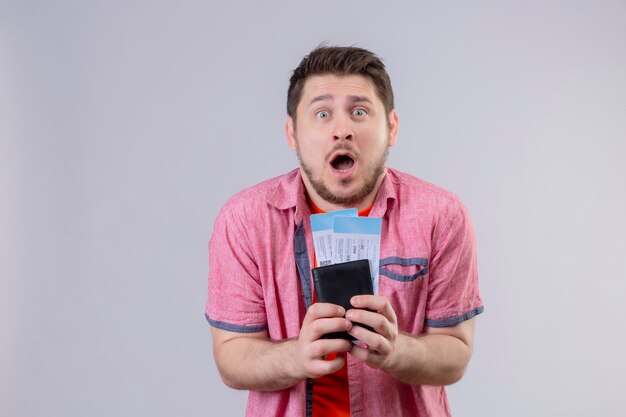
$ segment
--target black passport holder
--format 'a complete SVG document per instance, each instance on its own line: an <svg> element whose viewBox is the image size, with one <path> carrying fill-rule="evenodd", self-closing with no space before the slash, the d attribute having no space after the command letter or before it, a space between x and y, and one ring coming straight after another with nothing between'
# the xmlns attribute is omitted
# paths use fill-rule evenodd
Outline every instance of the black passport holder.
<svg viewBox="0 0 626 417"><path fill-rule="evenodd" d="M349 303L352 296L366 294L373 294L372 279L371 281L369 262L367 259L353 261L335 264L314 268L312 270L316 298L318 302L332 303L343 307L347 310L354 307ZM356 340L346 332L335 332L326 334L322 338L341 338L349 340ZM372 332L374 330L368 326L358 324Z"/></svg>

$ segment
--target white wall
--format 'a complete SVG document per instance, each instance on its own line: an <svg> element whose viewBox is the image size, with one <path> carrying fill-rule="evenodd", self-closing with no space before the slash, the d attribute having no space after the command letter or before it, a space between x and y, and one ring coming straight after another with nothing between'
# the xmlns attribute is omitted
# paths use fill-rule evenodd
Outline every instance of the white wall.
<svg viewBox="0 0 626 417"><path fill-rule="evenodd" d="M400 120L400 141L391 154L390 164L458 193L471 211L477 229L482 292L487 310L478 320L474 358L464 380L449 389L454 417L621 416L626 406L624 296L626 292L626 167L626 3L622 1L473 1L422 2L336 1L294 2L120 1L0 1L0 416L235 416L243 414L246 395L223 387L212 360L208 325L203 318L207 269L206 246L218 208L237 190L297 166L283 139L287 80L302 56L319 43L358 45L373 50L385 60L392 78Z"/></svg>

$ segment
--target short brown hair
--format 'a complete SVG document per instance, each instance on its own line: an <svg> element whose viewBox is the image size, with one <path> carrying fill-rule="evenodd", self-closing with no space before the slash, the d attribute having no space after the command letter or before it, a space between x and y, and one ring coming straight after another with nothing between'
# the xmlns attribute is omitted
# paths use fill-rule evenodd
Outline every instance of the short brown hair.
<svg viewBox="0 0 626 417"><path fill-rule="evenodd" d="M319 46L304 57L291 76L287 100L287 113L295 120L297 107L300 101L304 85L307 78L314 75L332 74L337 75L363 75L371 80L379 97L383 103L387 114L394 109L394 98L389 76L381 59L368 50L356 47L339 47Z"/></svg>

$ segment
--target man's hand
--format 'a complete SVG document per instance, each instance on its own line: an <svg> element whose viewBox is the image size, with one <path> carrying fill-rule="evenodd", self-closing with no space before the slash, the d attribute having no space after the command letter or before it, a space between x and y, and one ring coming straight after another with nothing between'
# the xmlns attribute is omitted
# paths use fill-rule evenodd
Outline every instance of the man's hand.
<svg viewBox="0 0 626 417"><path fill-rule="evenodd" d="M371 367L384 369L389 368L397 350L399 335L396 315L390 303L385 297L372 295L360 295L352 298L351 303L356 309L348 310L346 318L356 323L348 333L364 343L364 347L354 344L350 352L355 358L367 363ZM360 323L372 327L376 333L370 331L358 325ZM369 311L363 309L374 310Z"/></svg>
<svg viewBox="0 0 626 417"><path fill-rule="evenodd" d="M458 381L463 375L471 356L475 321L474 318L449 327L439 328L426 327L421 335L414 335L399 331L396 315L388 299L382 296L368 295L361 295L351 298L351 304L356 308L347 311L346 318L355 323L349 333L365 345L354 344L350 351L351 355L372 367L381 369L406 383L424 385L447 385ZM359 326L359 323L372 327L376 333Z"/></svg>
<svg viewBox="0 0 626 417"><path fill-rule="evenodd" d="M325 356L334 352L349 352L352 346L351 342L343 339L321 339L324 334L343 331L350 331L353 327L351 321L344 318L345 310L341 307L334 304L324 303L315 303L307 310L297 342L297 348L295 353L297 366L301 369L302 377L314 378L335 372L344 366L345 359L341 354L331 360L326 360Z"/></svg>

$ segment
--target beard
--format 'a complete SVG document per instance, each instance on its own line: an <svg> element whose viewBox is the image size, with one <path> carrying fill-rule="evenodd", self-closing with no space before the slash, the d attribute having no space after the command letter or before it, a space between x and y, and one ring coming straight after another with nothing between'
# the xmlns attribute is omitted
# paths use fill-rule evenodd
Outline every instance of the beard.
<svg viewBox="0 0 626 417"><path fill-rule="evenodd" d="M379 179L385 171L386 163L389 152L388 146L380 157L367 166L365 166L365 177L363 185L350 194L337 194L332 192L326 185L322 179L317 177L310 166L303 161L299 148L297 146L296 153L302 169L316 193L325 201L334 205L355 206L369 196L375 189ZM353 152L349 145L340 144L331 151L329 155L338 150L348 150ZM344 187L348 186L356 179L344 179L339 183Z"/></svg>

